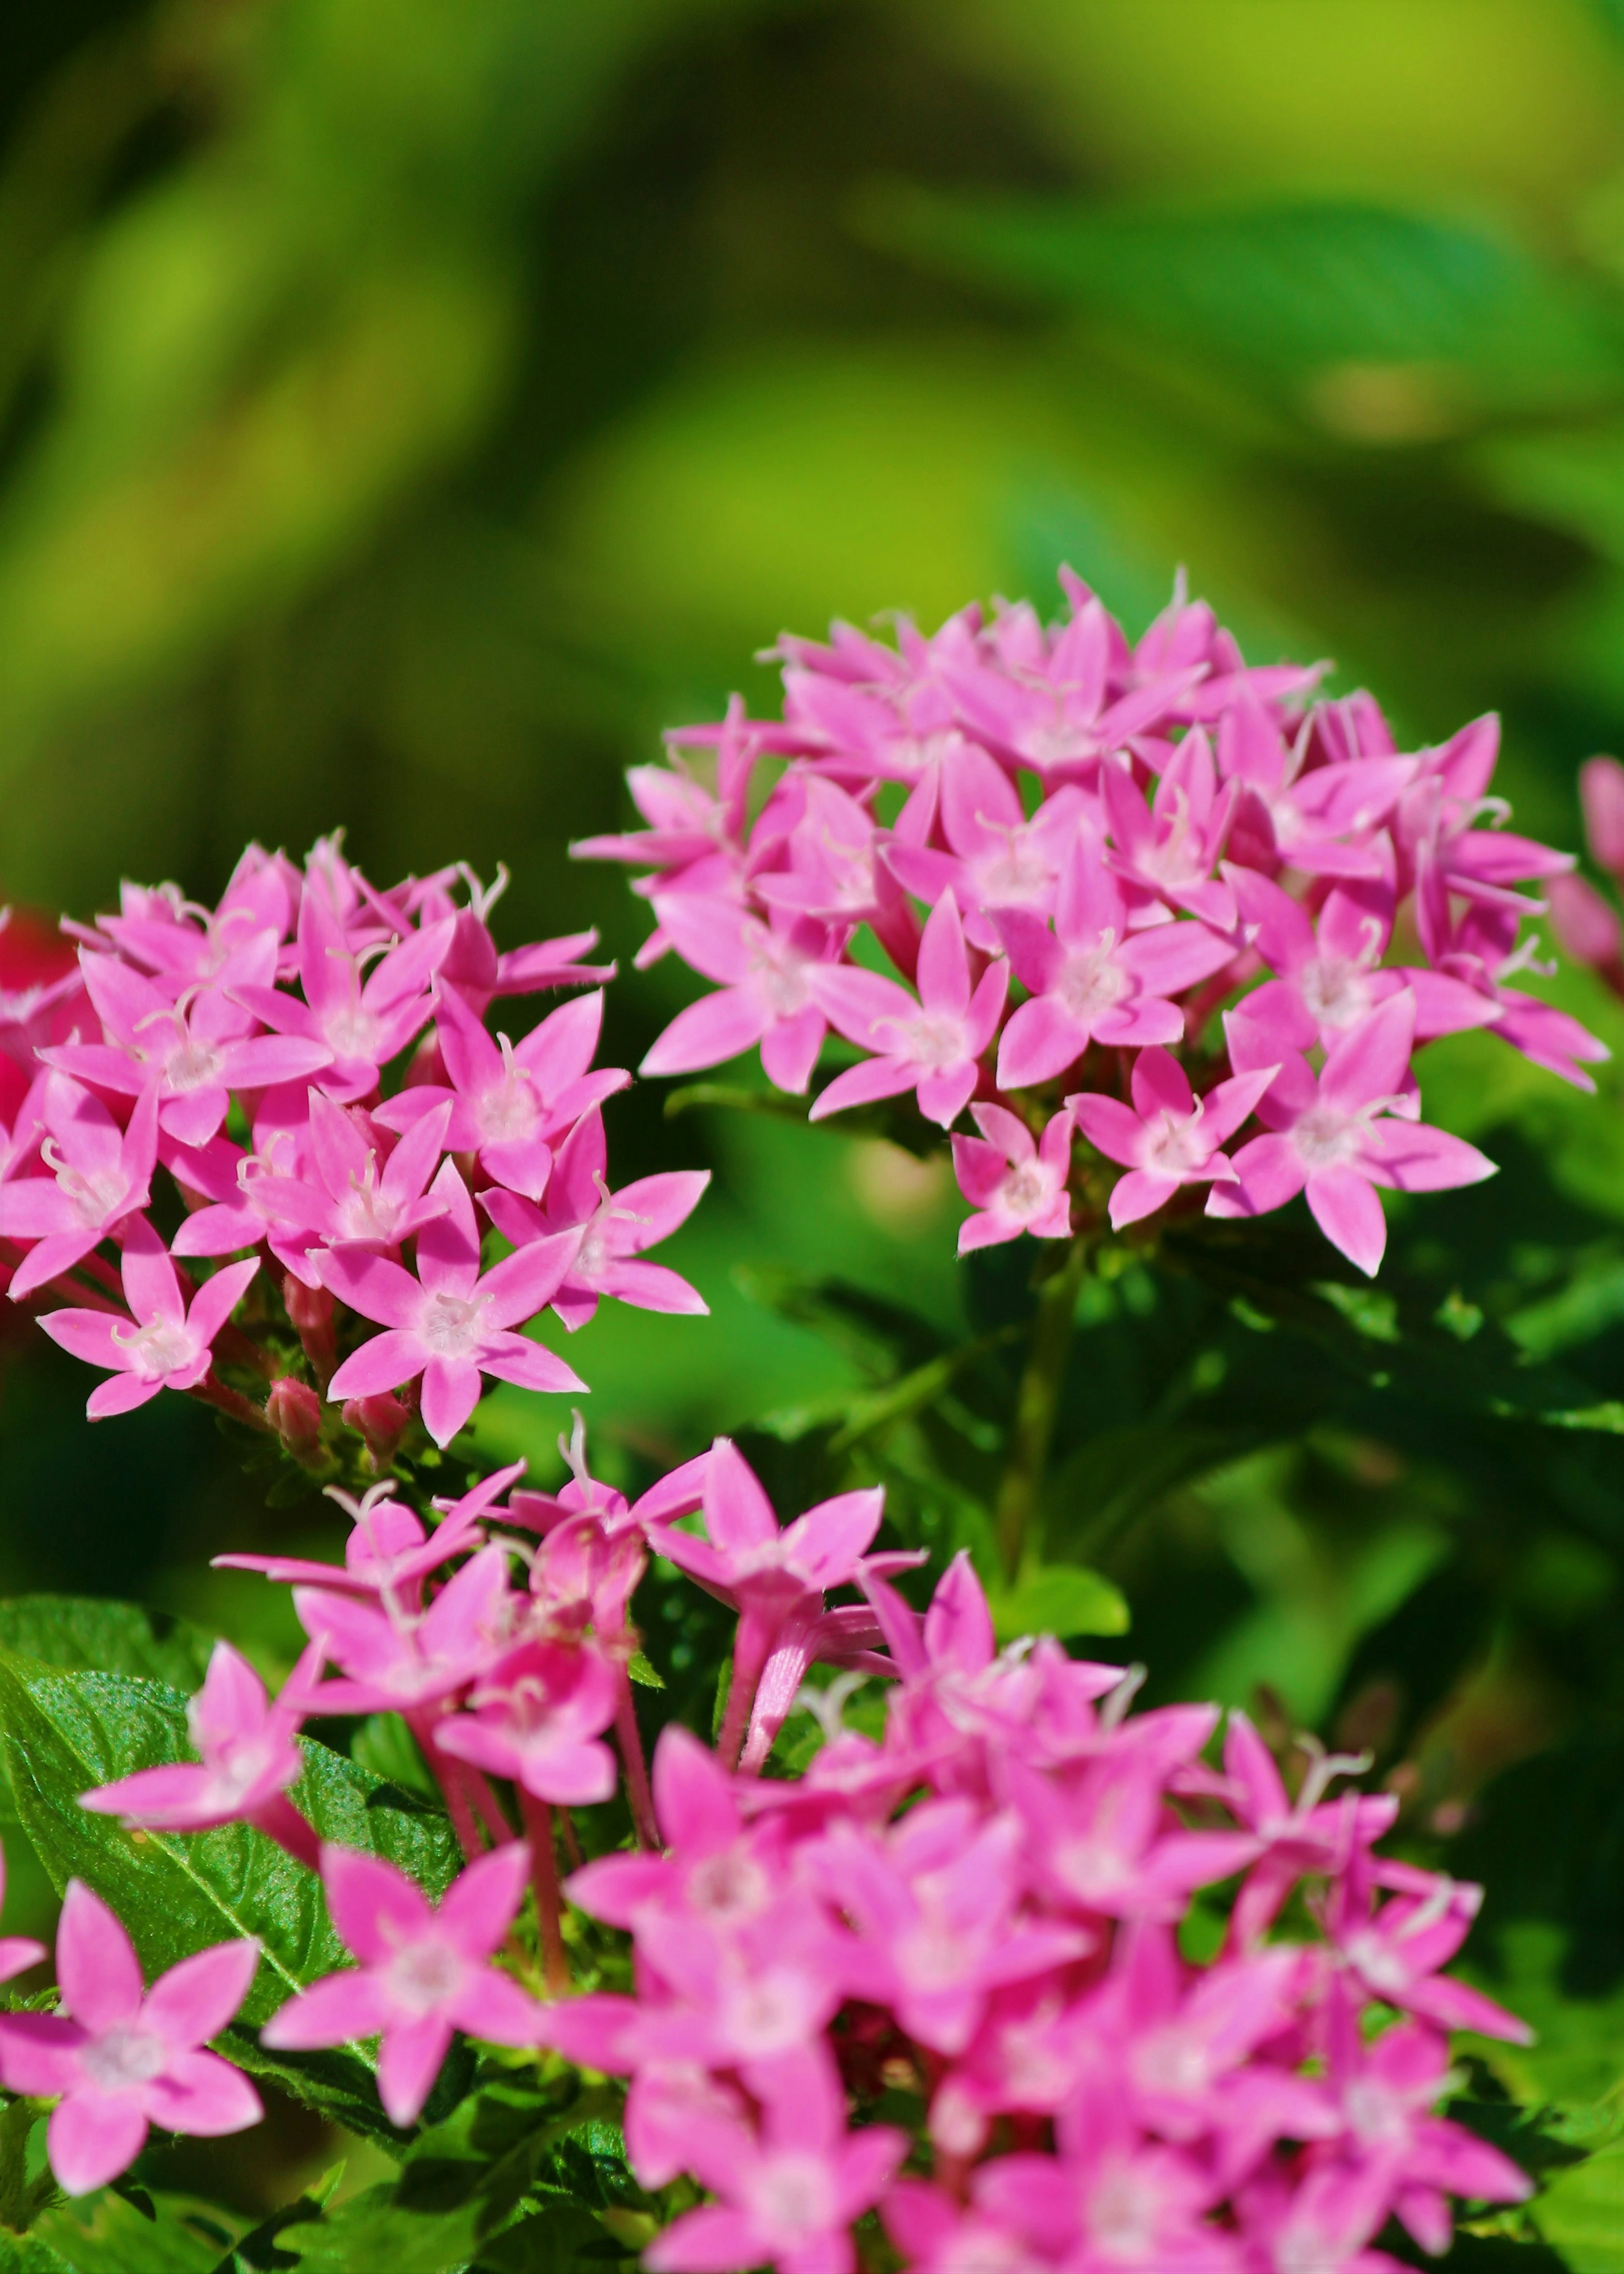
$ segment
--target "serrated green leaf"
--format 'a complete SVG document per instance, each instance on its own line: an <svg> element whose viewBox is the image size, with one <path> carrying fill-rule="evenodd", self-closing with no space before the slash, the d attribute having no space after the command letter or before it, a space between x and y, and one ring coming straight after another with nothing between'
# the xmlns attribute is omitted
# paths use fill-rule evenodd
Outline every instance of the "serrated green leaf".
<svg viewBox="0 0 1624 2274"><path fill-rule="evenodd" d="M1031 1635L1051 1635L1062 1639L1080 1636L1116 1636L1129 1630L1130 1608L1118 1588L1099 1573L1079 1566L1050 1565L1028 1570L1013 1588L989 1594L996 1637L1001 1645Z"/></svg>
<svg viewBox="0 0 1624 2274"><path fill-rule="evenodd" d="M368 2065L351 2053L274 2057L260 2052L249 2035L299 1986L347 1962L312 1875L259 1832L241 1824L190 1836L133 1832L78 1806L79 1792L156 1764L190 1758L183 1697L162 1685L117 1675L54 1673L0 1652L0 1727L21 1823L58 1889L77 1875L112 1906L128 1927L149 1977L199 1949L235 1936L256 1935L264 1946L260 1969L229 2045L234 2059L364 2130L395 2138L379 2113ZM323 1837L388 1858L434 1894L442 1891L458 1867L455 1844L446 1819L323 1745L304 1740L304 1773L289 1796Z"/></svg>
<svg viewBox="0 0 1624 2274"><path fill-rule="evenodd" d="M43 2214L31 2231L78 2274L212 2274L241 2233L243 2219L193 2197L159 2192L149 2197L155 2215L149 2220L137 2206L109 2187L83 2198L62 2203Z"/></svg>
<svg viewBox="0 0 1624 2274"><path fill-rule="evenodd" d="M663 1678L644 1653L639 1651L633 1653L627 1664L627 1671L631 1681L642 1686L657 1690L664 1690L666 1686Z"/></svg>
<svg viewBox="0 0 1624 2274"><path fill-rule="evenodd" d="M0 2274L76 2274L76 2269L35 2230L21 2235L0 2228Z"/></svg>
<svg viewBox="0 0 1624 2274"><path fill-rule="evenodd" d="M110 1600L41 1593L0 1600L0 1649L64 1670L97 1670L147 1678L185 1691L201 1685L213 1646L210 1638L184 1620L142 1606Z"/></svg>
<svg viewBox="0 0 1624 2274"><path fill-rule="evenodd" d="M545 2204L481 2248L478 2263L481 2274L577 2274L583 2267L613 2262L615 2257L635 2258L638 2246L634 2242L615 2247L615 2240L592 2215L565 2202Z"/></svg>

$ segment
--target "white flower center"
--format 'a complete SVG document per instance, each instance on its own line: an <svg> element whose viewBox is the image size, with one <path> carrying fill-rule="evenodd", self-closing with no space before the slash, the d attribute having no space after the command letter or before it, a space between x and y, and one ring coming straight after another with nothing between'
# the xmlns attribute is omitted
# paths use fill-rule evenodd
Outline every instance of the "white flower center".
<svg viewBox="0 0 1624 2274"><path fill-rule="evenodd" d="M1044 1204L1048 1196L1048 1180L1041 1167L1036 1163L1028 1162L1012 1165L1001 1183L998 1197L1003 1209L1010 1215L1024 1219L1036 1214Z"/></svg>
<svg viewBox="0 0 1624 2274"><path fill-rule="evenodd" d="M1306 965L1299 974L1298 991L1311 1015L1321 1025L1339 1028L1353 1024L1370 1008L1371 992L1366 968L1339 957L1320 956Z"/></svg>
<svg viewBox="0 0 1624 2274"><path fill-rule="evenodd" d="M148 1380L162 1378L191 1364L198 1355L196 1339L184 1323L159 1320L147 1323L130 1335L115 1327L113 1336L131 1355L135 1371Z"/></svg>
<svg viewBox="0 0 1624 2274"><path fill-rule="evenodd" d="M1142 2263L1157 2253L1158 2205L1154 2189L1130 2169L1108 2173L1094 2189L1087 2207L1086 2225L1090 2240L1101 2255L1126 2263Z"/></svg>
<svg viewBox="0 0 1624 2274"><path fill-rule="evenodd" d="M967 1054L964 1020L951 1013L922 1013L902 1025L902 1038L908 1060L935 1071L962 1064Z"/></svg>
<svg viewBox="0 0 1624 2274"><path fill-rule="evenodd" d="M727 1850L703 1860L691 1871L686 1895L690 1909L718 1917L756 1915L765 1908L773 1892L766 1874L754 1858Z"/></svg>
<svg viewBox="0 0 1624 2274"><path fill-rule="evenodd" d="M1161 2029L1142 2041L1133 2058L1133 2071L1138 2082L1147 2090L1193 2097L1205 2091L1210 2082L1210 2065L1206 2049L1199 2040L1176 2028Z"/></svg>
<svg viewBox="0 0 1624 2274"><path fill-rule="evenodd" d="M796 2151L787 2151L768 2159L757 2174L751 2190L758 2219L777 2243L784 2245L820 2232L835 2223L828 2175L820 2158Z"/></svg>
<svg viewBox="0 0 1624 2274"><path fill-rule="evenodd" d="M784 1020L796 1015L808 1005L808 991L802 959L778 955L759 949L753 959L753 969L758 984L767 1002L777 1017Z"/></svg>
<svg viewBox="0 0 1624 2274"><path fill-rule="evenodd" d="M1019 906L1034 904L1045 898L1054 873L1039 852L1013 833L998 852L975 864L974 873L983 900L989 905Z"/></svg>
<svg viewBox="0 0 1624 2274"><path fill-rule="evenodd" d="M162 2037L138 2024L117 2026L86 2043L79 2050L79 2065L91 2083L103 2092L115 2092L143 2084L162 2074L167 2066L167 2051Z"/></svg>
<svg viewBox="0 0 1624 2274"><path fill-rule="evenodd" d="M188 1094L201 1088L216 1086L222 1079L222 1058L219 1051L207 1043L188 1037L166 1056L163 1065L164 1080L173 1094Z"/></svg>
<svg viewBox="0 0 1624 2274"><path fill-rule="evenodd" d="M485 1092L477 1103L476 1118L482 1139L487 1142L521 1141L532 1134L539 1117L533 1088L527 1079L521 1074Z"/></svg>
<svg viewBox="0 0 1624 2274"><path fill-rule="evenodd" d="M1069 956L1057 978L1054 990L1067 1011L1081 1023L1090 1023L1118 1003L1130 991L1131 979L1115 960L1116 934L1108 930L1095 947Z"/></svg>
<svg viewBox="0 0 1624 2274"><path fill-rule="evenodd" d="M415 2014L427 2015L444 2004L458 1990L465 1972L465 1962L457 1952L439 1939L426 1939L403 1947L389 1961L386 1971L387 1988L395 2002Z"/></svg>
<svg viewBox="0 0 1624 2274"><path fill-rule="evenodd" d="M793 1977L780 1977L769 1975L748 1981L728 2005L729 2035L742 2056L759 2058L794 2048L806 2041L808 2023L806 2001Z"/></svg>
<svg viewBox="0 0 1624 2274"><path fill-rule="evenodd" d="M1164 1110L1156 1124L1150 1125L1143 1145L1141 1167L1153 1173L1177 1178L1203 1165L1211 1152L1200 1133L1199 1119L1195 1115L1177 1118Z"/></svg>
<svg viewBox="0 0 1624 2274"><path fill-rule="evenodd" d="M380 1021L357 1000L329 1013L323 1022L323 1036L339 1060L373 1061L382 1043Z"/></svg>
<svg viewBox="0 0 1624 2274"><path fill-rule="evenodd" d="M1359 2078L1349 2086L1344 2095L1344 2105L1350 2123L1359 2141L1370 2145L1402 2143L1408 2137L1410 2127L1410 2112L1402 2099L1372 2078Z"/></svg>
<svg viewBox="0 0 1624 2274"><path fill-rule="evenodd" d="M1361 1150L1360 1139L1364 1125L1358 1118L1328 1105L1316 1104L1297 1120L1291 1130L1292 1141L1301 1159L1312 1170L1344 1164L1357 1158Z"/></svg>
<svg viewBox="0 0 1624 2274"><path fill-rule="evenodd" d="M468 1358L481 1345L484 1338L479 1321L486 1298L468 1300L438 1291L425 1306L418 1325L419 1338L436 1356L452 1360Z"/></svg>

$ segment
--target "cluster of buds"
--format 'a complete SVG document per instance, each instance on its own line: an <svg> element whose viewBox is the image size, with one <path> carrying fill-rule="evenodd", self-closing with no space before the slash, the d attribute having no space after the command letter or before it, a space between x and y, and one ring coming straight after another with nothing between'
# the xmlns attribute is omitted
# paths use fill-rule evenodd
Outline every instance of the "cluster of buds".
<svg viewBox="0 0 1624 2274"><path fill-rule="evenodd" d="M997 1650L985 1595L960 1555L919 1612L898 1585L913 1555L874 1554L882 1495L846 1494L783 1526L739 1450L724 1439L629 1504L589 1473L577 1432L572 1482L553 1497L500 1471L425 1525L382 1485L357 1502L343 1566L257 1560L288 1584L312 1643L278 1698L222 1643L190 1717L199 1761L149 1770L84 1796L86 1806L171 1835L238 1820L260 1826L322 1875L332 1921L357 1962L292 1998L264 2028L267 2046L304 2049L378 2036L381 2100L401 2125L420 2113L455 2030L628 2079L624 2132L631 2169L654 2197L684 2174L714 2198L660 2226L644 2256L652 2274L848 2274L876 2213L903 2263L924 2274L1156 2265L1226 2274L1393 2267L1371 2242L1392 2216L1428 2251L1447 2247L1454 2197L1505 2203L1529 2192L1515 2165L1446 2114L1452 2028L1524 2039L1518 2021L1448 1974L1480 1891L1378 1853L1398 1803L1349 1784L1366 1763L1315 1753L1295 1794L1247 1719L1233 1714L1215 1760L1216 1707L1132 1708L1142 1671L1074 1660L1050 1639ZM151 2123L224 2131L252 2119L251 2090L196 2050L247 1991L254 1946L227 1945L176 1970L146 2000L122 1936L79 1889L63 1916L62 2014L0 2017L0 2080L13 2090L61 2094L49 2144L64 2185L94 2186L127 2165ZM400 1711L440 1783L469 1862L438 1908L386 1863L318 1842L291 1803L304 1716ZM652 1550L737 1611L731 1688L714 1749L674 1722L658 1738L650 1789L625 1682L630 1594ZM760 1773L797 1707L823 1738L801 1773ZM635 1843L616 1851L592 1814L616 1788L619 1745ZM877 1736L845 1725L851 1692L870 1677L891 1684ZM508 1936L530 1883L540 1969ZM565 1900L598 1926L562 1930ZM0 1950L13 1972L39 1953Z"/></svg>
<svg viewBox="0 0 1624 2274"><path fill-rule="evenodd" d="M584 965L590 932L498 953L486 919L500 891L456 869L378 891L330 839L300 868L251 846L214 909L187 902L176 888L124 887L120 910L76 931L78 953L38 943L0 994L0 1281L15 1302L61 1301L40 1317L46 1334L109 1376L89 1397L92 1419L132 1410L168 1387L207 1398L318 1470L335 1468L333 1404L382 1466L417 1422L442 1448L470 1419L486 1376L543 1391L583 1387L562 1360L520 1331L549 1307L572 1329L591 1316L600 1294L663 1310L703 1311L697 1293L641 1253L682 1222L704 1188L703 1174L668 1174L610 1191L601 1106L630 1076L594 1064L608 969ZM493 1001L562 987L586 987L515 1044L485 1023ZM483 1271L481 1216L514 1250Z"/></svg>
<svg viewBox="0 0 1624 2274"><path fill-rule="evenodd" d="M829 644L783 639L783 719L753 721L736 701L724 721L671 734L672 766L635 768L629 783L647 830L588 840L577 852L643 865L657 926L641 960L672 951L717 988L680 1013L645 1058L647 1073L696 1072L757 1045L769 1081L804 1093L830 1030L859 1054L816 1093L811 1118L914 1092L921 1115L948 1130L969 1110L980 1133L954 1142L961 1185L975 1212L962 1245L1068 1232L1077 1210L1107 1205L1113 1227L1169 1209L1252 1217L1303 1193L1325 1235L1362 1270L1374 1273L1386 1244L1378 1187L1435 1191L1492 1173L1481 1153L1422 1123L1411 1052L1430 1039L1478 1026L1580 1087L1605 1049L1577 1022L1512 983L1533 951L1518 929L1545 904L1528 891L1571 870L1572 858L1505 829L1506 805L1490 795L1499 722L1485 717L1437 747L1402 753L1372 697L1315 700L1322 666L1249 666L1207 608L1178 594L1136 645L1080 581L1063 571L1070 614L1047 629L1029 606L966 608L928 638L900 619L895 646L837 624ZM714 754L710 780L690 769L691 750ZM1093 1148L1074 1172L1073 1133ZM763 761L777 776L756 804Z"/></svg>

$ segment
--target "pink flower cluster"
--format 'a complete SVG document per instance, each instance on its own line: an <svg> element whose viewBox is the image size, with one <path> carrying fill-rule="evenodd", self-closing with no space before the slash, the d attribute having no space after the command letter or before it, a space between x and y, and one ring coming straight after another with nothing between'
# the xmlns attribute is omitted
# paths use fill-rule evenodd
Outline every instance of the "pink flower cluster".
<svg viewBox="0 0 1624 2274"><path fill-rule="evenodd" d="M1049 629L1028 605L965 609L928 638L900 619L895 646L838 624L828 645L783 639L784 719L755 722L736 701L725 721L671 734L673 766L635 768L630 789L648 828L582 843L578 854L644 865L657 926L640 961L672 951L716 987L673 1020L643 1061L650 1074L695 1072L757 1045L770 1081L804 1093L830 1030L861 1055L817 1092L811 1118L912 1092L925 1118L950 1129L969 1108L981 1134L954 1141L960 1184L974 1209L960 1249L1071 1228L1071 1134L1127 1171L1109 1196L1114 1226L1206 1193L1209 1214L1254 1216L1303 1193L1326 1235L1364 1271L1376 1270L1386 1239L1378 1189L1438 1190L1492 1173L1480 1153L1421 1122L1411 1050L1434 1037L1479 1025L1580 1087L1605 1049L1575 1020L1512 984L1530 958L1518 928L1545 906L1525 888L1565 875L1572 859L1510 832L1490 789L1499 723L1479 719L1440 746L1403 753L1369 695L1316 700L1321 666L1249 666L1207 608L1178 594L1135 645L1079 579L1062 572L1071 613ZM690 769L693 749L712 753L712 777ZM1226 1152L1254 1114L1262 1132Z"/></svg>
<svg viewBox="0 0 1624 2274"><path fill-rule="evenodd" d="M517 1330L551 1306L570 1329L590 1319L602 1294L656 1309L702 1312L699 1296L673 1273L642 1258L693 1209L706 1177L675 1172L609 1189L601 1106L630 1076L595 1065L602 991L577 995L515 1043L485 1023L493 1001L610 976L580 961L596 936L583 933L499 954L486 920L500 892L455 869L379 892L330 840L318 845L303 868L251 846L214 909L189 903L173 888L124 888L119 911L78 932L78 958L0 996L0 1278L14 1300L66 1295L41 1321L49 1336L108 1374L88 1400L92 1419L131 1410L167 1387L197 1392L282 1439L313 1465L321 1455L323 1397L378 1450L395 1444L415 1416L443 1447L472 1413L485 1376L545 1391L582 1386L561 1360ZM274 1273L309 1374L230 1320L265 1263ZM269 1383L263 1404L221 1380L217 1360ZM482 1272L482 1216L515 1251ZM160 1168L176 1188L177 1209L158 1189Z"/></svg>
<svg viewBox="0 0 1624 2274"><path fill-rule="evenodd" d="M86 1805L166 1833L254 1822L321 1872L333 1922L359 1964L311 1985L266 2025L266 2044L297 2049L378 2037L380 2094L398 2124L420 2113L454 2032L554 2052L628 2082L624 2136L635 2174L653 2191L688 2173L713 2198L665 2226L644 2256L652 2274L852 2274L856 2225L876 2210L905 2264L932 2274L1166 2267L1202 2274L1372 2274L1395 2263L1372 2244L1391 2216L1429 2251L1447 2246L1453 2197L1501 2203L1527 2195L1523 2174L1436 2107L1451 2090L1450 2029L1524 2038L1518 2021L1444 1971L1469 1929L1480 1891L1377 1854L1398 1803L1341 1784L1365 1762L1316 1754L1295 1795L1246 1718L1233 1715L1215 1760L1216 1707L1131 1710L1140 1672L1075 1660L1050 1639L997 1649L985 1595L962 1555L920 1614L894 1584L917 1556L874 1553L881 1494L841 1495L782 1527L752 1471L726 1439L628 1503L590 1474L577 1431L569 1483L556 1496L523 1489L511 1467L437 1509L432 1532L382 1485L348 1506L354 1524L343 1566L229 1556L290 1585L311 1645L277 1701L224 1644L191 1714L199 1762L149 1770L85 1796ZM319 1843L289 1802L305 1715L401 1712L442 1786L470 1863L439 1906L386 1863ZM629 1600L652 1549L737 1612L731 1684L715 1751L674 1723L660 1736L649 1789L627 1679ZM169 2105L191 2022L99 2051L60 2032L104 2025L64 1975L72 2022L0 2023L0 2077L22 2076L40 2037L36 2090L124 2095L64 2120L64 2174L109 2171ZM561 1898L631 1939L633 1991L573 1995ZM610 1732L620 1751L636 1845L581 1865L570 1812L609 1800L617 1782ZM821 1722L823 1741L801 1775L758 1773L796 1708ZM882 1736L844 1725L850 1692L869 1675L891 1683ZM509 1938L530 1880L542 1951L538 1984ZM116 2028L146 2032L171 1975L138 2014L126 1983ZM579 1864L560 1890L555 1839Z"/></svg>

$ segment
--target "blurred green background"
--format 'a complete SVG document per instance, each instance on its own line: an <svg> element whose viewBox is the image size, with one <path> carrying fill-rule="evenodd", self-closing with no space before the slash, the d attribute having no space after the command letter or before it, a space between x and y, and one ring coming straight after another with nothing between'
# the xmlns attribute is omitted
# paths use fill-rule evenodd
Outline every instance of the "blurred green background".
<svg viewBox="0 0 1624 2274"><path fill-rule="evenodd" d="M1624 6L1617 0L11 0L0 93L0 898L91 915L127 874L214 892L248 836L300 850L333 825L380 879L456 857L515 872L498 923L507 943L596 922L624 960L645 927L620 873L570 867L568 840L627 818L621 769L656 752L659 728L771 690L752 654L778 633L902 606L930 622L975 593L1051 599L1064 557L1139 629L1184 566L1258 657L1327 655L1419 741L1492 706L1507 719L1503 783L1526 827L1576 844L1575 764L1624 740ZM1449 1834L1496 1770L1573 1733L1617 1766L1620 1464L1612 1441L1439 1450L1331 1409L1310 1367L1285 1445L1224 1438L1084 1531L1082 1547L1123 1586L1162 1687L1278 1697L1281 1713L1372 1733ZM612 1109L617 1168L708 1161L718 1188L672 1252L713 1303L709 1323L604 1316L578 1346L605 1466L630 1477L729 1427L861 1383L873 1351L799 1324L782 1274L831 1270L948 1322L997 1314L956 1269L945 1165L764 1119L699 1113L668 1126L643 1090ZM11 1328L0 1388L0 1584L136 1594L284 1649L269 1591L215 1587L208 1550L322 1535L319 1513L271 1510L202 1412L174 1398L91 1433L81 1372ZM1440 1054L1428 1102L1509 1163L1493 1200L1432 1202L1417 1282L1538 1359L1571 1358L1578 1409L1624 1392L1624 1146L1616 1083L1589 1104L1475 1043ZM683 994L668 966L613 990L610 1057L632 1064ZM546 1464L560 1414L504 1392L481 1412L481 1443ZM1164 1433L1163 1379L1101 1374L1116 1410ZM1147 1319L1163 1298L1131 1270L1094 1321ZM1624 1962L1617 1894L1601 1899L1601 1974ZM1617 1044L1624 1028L1580 978L1561 983ZM1218 1398L1225 1366L1185 1382L1184 1407Z"/></svg>

